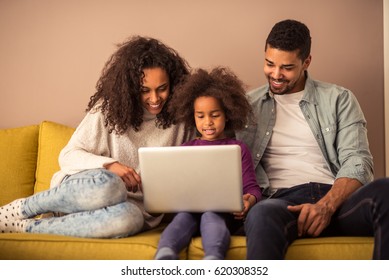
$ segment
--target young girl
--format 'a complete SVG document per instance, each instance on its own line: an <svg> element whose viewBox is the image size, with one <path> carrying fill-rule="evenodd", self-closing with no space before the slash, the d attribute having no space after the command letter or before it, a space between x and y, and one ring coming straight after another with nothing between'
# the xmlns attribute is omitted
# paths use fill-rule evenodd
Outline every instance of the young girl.
<svg viewBox="0 0 389 280"><path fill-rule="evenodd" d="M179 56L177 52L156 39L136 36L120 46L107 62L96 87L97 91L91 98L87 108L87 114L78 127L67 145L60 153L59 160L61 170L53 176L50 189L32 196L14 201L0 208L0 232L17 232L44 233L93 238L113 238L129 236L157 226L161 222L162 216L153 216L144 211L142 193L140 189L141 179L138 173L139 166L137 152L138 148L144 146L166 146L179 145L189 139L182 125L175 125L166 107L180 81L189 73L189 67L184 59ZM37 214L60 212L53 217L41 219L33 219Z"/></svg>
<svg viewBox="0 0 389 280"><path fill-rule="evenodd" d="M186 82L178 88L169 106L169 111L174 112L176 120L185 123L187 128L196 127L199 137L182 145L219 145L236 144L240 145L242 152L243 194L244 210L240 213L216 213L212 212L198 213L190 213L184 212L178 213L164 231L161 237L155 259L177 259L180 251L188 245L193 235L200 229L205 255L204 259L224 259L230 243L230 232L228 228L240 226L249 209L261 198L261 192L256 180L251 155L246 146L241 142L229 137L236 130L242 129L249 120L251 113L251 108L245 96L245 92L241 82L232 72L224 68L215 68L210 72L200 69L188 78Z"/></svg>

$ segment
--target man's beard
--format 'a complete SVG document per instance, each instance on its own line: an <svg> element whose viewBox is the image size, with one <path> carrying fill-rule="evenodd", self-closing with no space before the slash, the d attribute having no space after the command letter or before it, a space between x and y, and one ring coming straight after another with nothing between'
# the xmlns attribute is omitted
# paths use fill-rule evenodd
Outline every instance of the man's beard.
<svg viewBox="0 0 389 280"><path fill-rule="evenodd" d="M295 85L290 85L288 80L276 80L269 78L268 79L269 87L270 91L274 94L281 95L287 94L291 92L294 86ZM282 82L284 86L280 88L277 88L273 87L272 82L273 81L280 81Z"/></svg>

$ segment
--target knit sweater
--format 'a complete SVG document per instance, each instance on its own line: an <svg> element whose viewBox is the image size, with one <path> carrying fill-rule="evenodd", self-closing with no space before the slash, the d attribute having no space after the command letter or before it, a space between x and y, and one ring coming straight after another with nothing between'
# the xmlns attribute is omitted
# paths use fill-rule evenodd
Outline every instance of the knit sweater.
<svg viewBox="0 0 389 280"><path fill-rule="evenodd" d="M123 164L133 168L139 173L138 148L149 146L177 146L188 140L189 136L185 134L183 125L173 125L166 129L156 127L156 116L149 114L145 109L144 120L140 128L137 132L131 128L125 133L118 136L115 132L109 133L107 128L104 124L104 115L99 111L88 112L75 131L68 143L60 153L59 158L60 170L53 176L50 187L57 186L66 175L71 175L89 169L103 168L107 164L112 163L117 161ZM128 199L137 205L142 210L145 220L144 230L156 227L162 219L162 215L156 217L151 215L144 210L142 193L139 189L136 193L128 192Z"/></svg>

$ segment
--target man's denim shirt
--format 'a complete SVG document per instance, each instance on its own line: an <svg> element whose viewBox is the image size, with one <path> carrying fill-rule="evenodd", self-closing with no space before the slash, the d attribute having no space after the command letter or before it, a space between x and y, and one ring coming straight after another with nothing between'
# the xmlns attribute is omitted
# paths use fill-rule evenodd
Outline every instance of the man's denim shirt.
<svg viewBox="0 0 389 280"><path fill-rule="evenodd" d="M356 179L363 184L373 181L373 160L369 149L365 117L356 98L351 91L339 86L310 79L307 74L305 93L299 104L300 108L316 139L326 161L335 178L346 177ZM269 181L261 163L261 159L272 135L272 131L275 124L275 101L269 94L268 84L248 93L248 97L253 108L256 124L248 124L246 128L236 133L236 137L246 143L251 151L257 178L259 184L266 195Z"/></svg>

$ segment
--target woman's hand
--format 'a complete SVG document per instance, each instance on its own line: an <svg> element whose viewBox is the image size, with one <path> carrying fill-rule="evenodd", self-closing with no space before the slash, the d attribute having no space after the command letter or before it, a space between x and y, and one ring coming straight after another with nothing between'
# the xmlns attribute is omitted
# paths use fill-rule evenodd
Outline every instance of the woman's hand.
<svg viewBox="0 0 389 280"><path fill-rule="evenodd" d="M119 176L124 182L128 191L137 192L139 188L141 191L141 179L139 175L133 168L124 165L118 162L113 162L115 163L108 164L104 166L106 169L115 174Z"/></svg>
<svg viewBox="0 0 389 280"><path fill-rule="evenodd" d="M244 194L243 197L243 204L244 206L242 212L234 213L232 214L236 217L234 218L240 220L245 219L245 218L250 208L256 203L256 197L250 194Z"/></svg>

